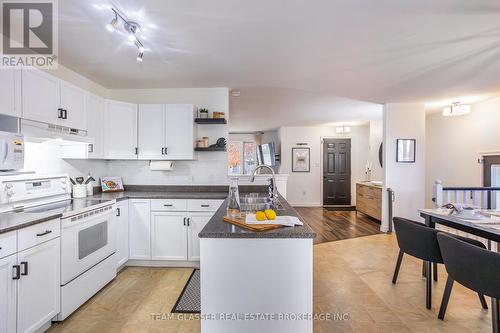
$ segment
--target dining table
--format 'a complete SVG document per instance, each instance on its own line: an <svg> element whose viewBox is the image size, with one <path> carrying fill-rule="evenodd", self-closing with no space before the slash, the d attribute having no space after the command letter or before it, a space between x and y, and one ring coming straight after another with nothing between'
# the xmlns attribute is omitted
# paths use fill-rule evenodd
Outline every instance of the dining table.
<svg viewBox="0 0 500 333"><path fill-rule="evenodd" d="M475 211L473 214L467 213L458 213L452 209L440 208L435 208L431 209L419 209L420 216L425 219L425 223L428 227L435 228L438 224L477 236L488 240L488 248L491 249L491 242L500 243L500 211L484 209Z"/></svg>

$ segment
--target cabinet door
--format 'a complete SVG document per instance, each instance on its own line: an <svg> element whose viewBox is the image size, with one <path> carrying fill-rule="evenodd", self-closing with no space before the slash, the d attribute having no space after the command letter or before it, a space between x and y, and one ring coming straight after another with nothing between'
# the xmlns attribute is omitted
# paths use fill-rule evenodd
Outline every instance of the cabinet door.
<svg viewBox="0 0 500 333"><path fill-rule="evenodd" d="M166 142L167 154L166 158L169 160L189 160L194 159L194 106L190 104L166 104Z"/></svg>
<svg viewBox="0 0 500 333"><path fill-rule="evenodd" d="M166 139L165 132L165 105L161 104L143 104L138 106L138 159L165 159L164 151Z"/></svg>
<svg viewBox="0 0 500 333"><path fill-rule="evenodd" d="M87 120L87 135L92 138L94 138L95 142L89 145L89 150L88 157L91 158L96 158L96 159L104 157L104 123L105 116L104 107L104 99L95 95L87 94L86 100Z"/></svg>
<svg viewBox="0 0 500 333"><path fill-rule="evenodd" d="M107 100L106 105L105 133L106 143L106 158L111 159L121 159L125 160L132 159L137 159L137 105L133 104Z"/></svg>
<svg viewBox="0 0 500 333"><path fill-rule="evenodd" d="M18 281L17 302L17 333L34 332L44 325L60 312L60 237L38 245L18 253L18 261L21 266L21 277Z"/></svg>
<svg viewBox="0 0 500 333"><path fill-rule="evenodd" d="M2 69L0 72L0 114L2 114L21 118L21 69Z"/></svg>
<svg viewBox="0 0 500 333"><path fill-rule="evenodd" d="M129 200L129 259L138 259L147 260L151 259L151 232L150 217L151 219L150 210L150 200L137 199Z"/></svg>
<svg viewBox="0 0 500 333"><path fill-rule="evenodd" d="M152 242L152 260L187 260L187 237L186 214L182 212L178 213L170 212L152 212L151 215L152 228L151 232Z"/></svg>
<svg viewBox="0 0 500 333"><path fill-rule="evenodd" d="M116 223L117 235L117 249L116 253L117 263L117 268L125 264L129 257L129 214L128 201L124 201L117 204L116 211L117 219Z"/></svg>
<svg viewBox="0 0 500 333"><path fill-rule="evenodd" d="M33 69L23 69L22 74L22 117L26 119L53 124L60 124L59 111L60 106L59 89L59 79L39 70Z"/></svg>
<svg viewBox="0 0 500 333"><path fill-rule="evenodd" d="M86 95L85 91L77 87L66 82L61 80L60 83L60 107L64 109L64 116L60 124L67 127L85 130L87 127L87 118L85 104L85 99Z"/></svg>
<svg viewBox="0 0 500 333"><path fill-rule="evenodd" d="M11 333L16 331L16 280L13 279L13 268L17 261L17 255L13 254L0 260L0 333Z"/></svg>
<svg viewBox="0 0 500 333"><path fill-rule="evenodd" d="M193 261L200 261L200 241L198 235L214 214L213 212L201 212L199 213L189 213L188 228L188 260Z"/></svg>

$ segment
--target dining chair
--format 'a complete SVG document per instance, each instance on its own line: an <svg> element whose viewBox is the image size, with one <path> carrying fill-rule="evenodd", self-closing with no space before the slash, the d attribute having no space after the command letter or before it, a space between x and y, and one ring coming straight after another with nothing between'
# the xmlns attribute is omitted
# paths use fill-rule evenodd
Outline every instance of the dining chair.
<svg viewBox="0 0 500 333"><path fill-rule="evenodd" d="M431 267L432 263L439 264L444 264L437 238L438 230L428 227L424 224L411 220L399 217L394 217L393 219L396 236L398 243L400 249L392 281L392 283L396 284L404 253L420 259L424 260L425 264L426 292L426 305L427 309L431 309L432 291L432 286ZM476 240L460 236L452 235L474 246L485 248L484 244ZM481 304L483 308L487 309L487 305L483 295L478 293Z"/></svg>
<svg viewBox="0 0 500 333"><path fill-rule="evenodd" d="M443 311L443 316L439 317L444 320L444 312L447 306L454 281L456 281L464 286L481 294L486 295L491 297L492 320L492 332L499 333L500 321L499 309L500 289L500 254L489 250L472 245L448 234L439 232L437 237L446 269L448 272L448 278L444 294L440 312Z"/></svg>

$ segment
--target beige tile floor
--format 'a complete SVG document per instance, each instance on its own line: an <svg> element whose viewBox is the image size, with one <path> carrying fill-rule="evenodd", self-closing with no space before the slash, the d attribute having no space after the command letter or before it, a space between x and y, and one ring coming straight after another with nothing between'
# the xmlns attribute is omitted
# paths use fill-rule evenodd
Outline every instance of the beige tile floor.
<svg viewBox="0 0 500 333"><path fill-rule="evenodd" d="M437 320L437 314L446 277L444 267L440 266L440 279L433 287L433 310L425 309L425 283L421 275L421 261L405 256L397 285L390 283L398 249L394 236L383 234L314 245L314 312L348 313L348 321L315 321L314 332L454 332L490 332L490 313L481 309L476 293L455 284L445 321ZM49 332L188 332L199 332L199 320L152 320L151 313L169 313L189 276L192 269L174 268L143 268L129 267L120 273L116 279L64 322L53 326Z"/></svg>

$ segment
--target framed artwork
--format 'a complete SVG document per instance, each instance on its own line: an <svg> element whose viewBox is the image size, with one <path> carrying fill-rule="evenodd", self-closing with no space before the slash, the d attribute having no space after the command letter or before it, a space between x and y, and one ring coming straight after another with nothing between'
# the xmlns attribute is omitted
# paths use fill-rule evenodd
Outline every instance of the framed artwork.
<svg viewBox="0 0 500 333"><path fill-rule="evenodd" d="M302 148L292 148L292 172L310 172L310 148L304 148L300 147Z"/></svg>
<svg viewBox="0 0 500 333"><path fill-rule="evenodd" d="M416 147L416 140L414 139L397 139L397 151L396 162L403 163L415 163Z"/></svg>
<svg viewBox="0 0 500 333"><path fill-rule="evenodd" d="M113 192L124 191L124 187L123 185L122 178L117 176L109 176L107 177L102 177L101 180L101 186L102 192Z"/></svg>

